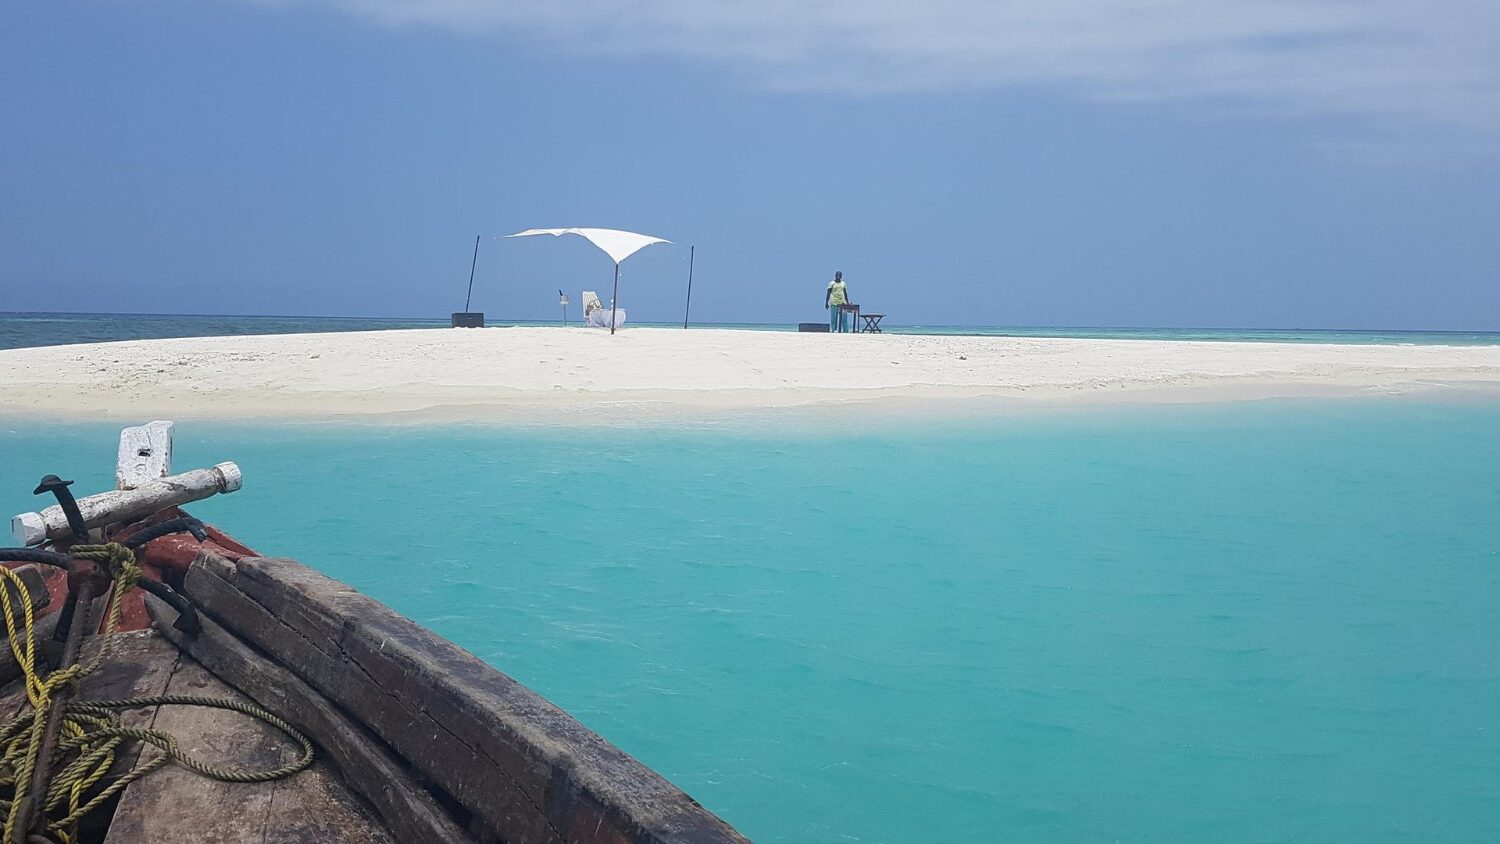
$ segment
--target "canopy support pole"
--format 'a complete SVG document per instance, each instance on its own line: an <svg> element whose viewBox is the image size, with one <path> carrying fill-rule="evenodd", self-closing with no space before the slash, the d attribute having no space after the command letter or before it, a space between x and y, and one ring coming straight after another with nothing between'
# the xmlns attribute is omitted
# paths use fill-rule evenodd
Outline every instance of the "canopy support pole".
<svg viewBox="0 0 1500 844"><path fill-rule="evenodd" d="M464 311L469 313L472 294L472 289L477 261L477 257L481 236L476 236L473 258L471 262L471 275L469 281Z"/></svg>
<svg viewBox="0 0 1500 844"><path fill-rule="evenodd" d="M611 317L610 330L612 336L615 333L616 319L616 302L618 291L619 263L615 262L614 281L611 305Z"/></svg>
<svg viewBox="0 0 1500 844"><path fill-rule="evenodd" d="M688 329L688 322L690 310L691 296L695 250L695 245L690 245L690 263L687 288L687 295L685 307L684 322L684 329Z"/></svg>

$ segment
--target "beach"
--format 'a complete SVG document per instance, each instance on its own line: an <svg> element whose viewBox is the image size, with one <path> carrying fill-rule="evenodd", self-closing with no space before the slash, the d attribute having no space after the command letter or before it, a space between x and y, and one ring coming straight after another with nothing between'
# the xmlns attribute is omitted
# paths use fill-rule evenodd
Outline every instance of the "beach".
<svg viewBox="0 0 1500 844"><path fill-rule="evenodd" d="M733 330L628 329L612 335L595 329L549 328L430 329L265 336L235 336L115 342L0 351L0 413L61 418L141 419L148 414L176 418L291 420L329 418L472 420L531 419L562 415L582 420L726 410L884 405L956 408L986 399L1016 406L1098 402L1183 402L1374 394L1460 395L1500 391L1500 346L1354 345L896 335L835 335Z"/></svg>

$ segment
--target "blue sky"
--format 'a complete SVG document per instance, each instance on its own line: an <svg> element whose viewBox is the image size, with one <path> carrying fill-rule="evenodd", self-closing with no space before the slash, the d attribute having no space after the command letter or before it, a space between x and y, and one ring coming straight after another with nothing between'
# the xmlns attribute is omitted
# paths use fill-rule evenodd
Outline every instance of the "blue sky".
<svg viewBox="0 0 1500 844"><path fill-rule="evenodd" d="M556 5L490 0L303 0L81 3L56 0L0 10L0 310L439 316L461 307L474 235L483 234L474 306L501 317L553 317L558 289L608 288L609 260L578 239L491 240L527 227L596 226L639 230L683 244L651 247L625 263L620 300L639 321L680 319L689 243L698 246L693 313L704 320L790 322L820 319L823 284L843 269L857 300L901 323L1052 325L1500 329L1500 6L1475 0L1413 4L1384 0L1129 0L898 3L879 0L723 2L588 0Z"/></svg>

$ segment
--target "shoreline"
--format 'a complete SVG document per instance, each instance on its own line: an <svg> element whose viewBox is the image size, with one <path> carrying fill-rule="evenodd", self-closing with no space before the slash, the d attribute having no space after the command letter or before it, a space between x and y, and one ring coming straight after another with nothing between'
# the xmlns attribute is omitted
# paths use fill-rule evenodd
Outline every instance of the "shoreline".
<svg viewBox="0 0 1500 844"><path fill-rule="evenodd" d="M70 421L123 421L153 416L180 419L418 424L448 422L612 424L618 422L791 411L882 415L987 413L1090 406L1213 403L1288 398L1352 398L1360 396L1500 397L1500 347L1029 338L946 335L828 335L729 330L626 329L617 335L581 328L495 328L466 330L422 329L292 335L244 335L53 346L0 351L0 417Z"/></svg>
<svg viewBox="0 0 1500 844"><path fill-rule="evenodd" d="M926 421L959 422L1007 417L1030 418L1059 414L1288 402L1415 401L1436 404L1500 403L1500 385L1484 382L1442 382L1429 381L1396 390L1326 387L1270 382L1114 391L1110 393L1039 397L979 393L968 395L872 395L795 403L756 401L754 396L722 397L715 401L685 401L655 396L620 396L573 404L541 403L518 398L513 401L430 406L418 409L351 412L313 412L302 406L287 414L267 406L215 408L207 411L180 405L145 403L119 408L13 408L0 401L0 424L128 425L159 418L182 422L233 423L254 426L372 426L396 428L434 426L607 428L612 426L723 425L793 421L815 425L857 422L863 426L887 426Z"/></svg>

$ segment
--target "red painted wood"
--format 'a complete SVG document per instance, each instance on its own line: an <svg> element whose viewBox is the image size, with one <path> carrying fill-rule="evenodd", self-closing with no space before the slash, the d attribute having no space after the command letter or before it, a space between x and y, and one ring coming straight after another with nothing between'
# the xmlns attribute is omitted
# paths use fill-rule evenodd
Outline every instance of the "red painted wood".
<svg viewBox="0 0 1500 844"><path fill-rule="evenodd" d="M211 525L204 525L209 541L201 543L189 534L177 534L156 539L146 545L136 556L145 573L174 587L180 587L186 572L201 551L208 550L235 561L245 557L259 556L256 552ZM142 591L136 590L126 596L122 605L121 631L138 630L149 627L151 622L146 610ZM164 521L189 515L179 508L173 506L123 528L112 538L116 541L123 541L140 530Z"/></svg>

